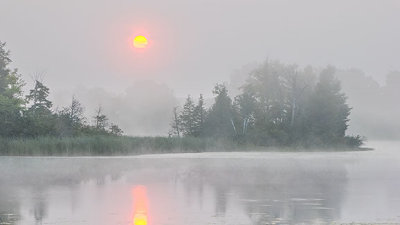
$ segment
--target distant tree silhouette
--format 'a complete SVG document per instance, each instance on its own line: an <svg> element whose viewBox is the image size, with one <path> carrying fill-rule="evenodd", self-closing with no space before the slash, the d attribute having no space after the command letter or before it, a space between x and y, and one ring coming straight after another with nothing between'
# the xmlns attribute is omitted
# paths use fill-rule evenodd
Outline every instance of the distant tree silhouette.
<svg viewBox="0 0 400 225"><path fill-rule="evenodd" d="M195 105L191 97L192 96L188 96L183 107L182 111L180 115L180 124L183 135L188 136L195 136L196 130L196 126L195 109Z"/></svg>
<svg viewBox="0 0 400 225"><path fill-rule="evenodd" d="M205 109L203 96L200 93L199 99L197 104L194 108L193 114L194 120L194 131L193 135L197 137L199 136L203 136L204 134L204 124L206 116L206 109Z"/></svg>
<svg viewBox="0 0 400 225"><path fill-rule="evenodd" d="M100 132L106 132L106 129L108 125L108 119L106 115L104 114L101 106L100 105L96 111L96 115L94 117L95 124L94 125L96 130L98 130Z"/></svg>
<svg viewBox="0 0 400 225"><path fill-rule="evenodd" d="M359 146L363 143L361 136L346 136L351 108L347 104L347 98L341 90L340 82L334 76L335 68L329 66L317 74L312 67L307 67L301 70L295 65L288 65L277 62L267 61L261 65L249 74L248 78L241 89L242 93L235 97L233 103L225 85L218 84L214 87L215 103L207 110L201 110L205 116L203 126L199 126L201 122L198 111L203 105L202 95L199 100L199 104L195 106L190 96L186 100L179 118L184 136L202 136L216 138L231 138L240 142L249 142L257 145L272 146L299 146L306 147L321 146L330 147ZM173 123L175 131L177 123Z"/></svg>
<svg viewBox="0 0 400 225"><path fill-rule="evenodd" d="M328 67L322 71L319 77L319 80L311 97L307 111L308 118L307 121L309 125L311 134L312 136L317 138L316 142L321 140L321 144L325 144L330 145L344 141L345 132L348 127L348 118L351 109L346 102L346 96L341 91L340 83L334 76L335 69L332 67Z"/></svg>
<svg viewBox="0 0 400 225"><path fill-rule="evenodd" d="M237 132L234 122L234 112L231 99L228 94L228 91L225 85L221 84L217 84L214 88L213 93L215 96L215 101L209 110L207 116L205 123L205 135L213 137L229 137L235 135Z"/></svg>

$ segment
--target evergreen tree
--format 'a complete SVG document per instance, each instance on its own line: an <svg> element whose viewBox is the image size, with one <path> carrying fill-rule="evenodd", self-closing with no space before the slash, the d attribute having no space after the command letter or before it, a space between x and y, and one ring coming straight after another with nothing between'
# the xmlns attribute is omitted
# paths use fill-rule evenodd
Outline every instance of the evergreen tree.
<svg viewBox="0 0 400 225"><path fill-rule="evenodd" d="M184 136L195 136L196 130L196 123L194 111L195 111L195 106L192 99L189 94L186 100L185 105L184 103L183 109L180 115L180 124L182 132Z"/></svg>
<svg viewBox="0 0 400 225"><path fill-rule="evenodd" d="M52 102L51 101L47 99L49 94L49 88L45 86L42 82L41 82L37 80L35 81L35 85L34 87L26 97L27 102L31 102L32 104L28 110L29 111L33 114L47 114L51 113Z"/></svg>
<svg viewBox="0 0 400 225"><path fill-rule="evenodd" d="M22 112L24 102L22 98L22 88L24 84L21 79L16 69L13 70L9 68L9 64L12 62L9 56L10 52L5 49L5 43L0 42L0 136L16 136L21 135L22 129L23 124L21 124Z"/></svg>
<svg viewBox="0 0 400 225"><path fill-rule="evenodd" d="M51 101L47 99L49 94L49 88L45 86L42 82L36 80L34 88L30 90L29 95L26 96L26 102L30 103L31 105L24 114L25 116L25 123L30 123L30 126L26 126L26 135L31 136L50 135L55 132L55 123L54 116L51 109L52 105Z"/></svg>
<svg viewBox="0 0 400 225"><path fill-rule="evenodd" d="M205 110L203 95L202 97L201 93L197 104L194 109L194 126L195 124L194 132L194 136L202 136L204 132L204 124L206 113L206 108Z"/></svg>
<svg viewBox="0 0 400 225"><path fill-rule="evenodd" d="M307 121L309 125L311 135L315 138L316 144L330 145L344 142L345 132L348 126L348 118L351 109L346 102L346 96L341 91L341 86L339 81L334 76L335 69L332 67L328 67L322 71L319 77L319 80L311 97L307 113L308 119Z"/></svg>
<svg viewBox="0 0 400 225"><path fill-rule="evenodd" d="M215 102L212 106L207 115L207 118L205 124L205 135L215 137L227 137L237 135L237 131L234 122L234 113L232 105L232 100L228 95L228 91L225 85L221 84L217 84L214 88L213 92L215 96Z"/></svg>

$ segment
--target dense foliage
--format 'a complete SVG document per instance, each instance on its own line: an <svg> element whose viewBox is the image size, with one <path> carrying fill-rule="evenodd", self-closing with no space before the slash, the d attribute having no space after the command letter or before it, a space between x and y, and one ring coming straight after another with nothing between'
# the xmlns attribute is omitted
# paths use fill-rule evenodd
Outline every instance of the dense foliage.
<svg viewBox="0 0 400 225"><path fill-rule="evenodd" d="M335 68L327 67L318 74L310 67L300 70L294 65L287 65L277 62L267 61L251 73L241 89L242 93L232 100L225 86L220 84L216 85L213 91L215 98L214 104L208 110L204 109L204 104L201 96L197 105L189 95L180 113L175 107L171 135L196 136L223 138L229 138L242 143L249 143L261 146L289 146L312 147L359 147L362 143L362 138L358 136L346 136L345 132L348 126L350 112L351 108L346 104L346 97L341 91L340 83L334 76Z"/></svg>
<svg viewBox="0 0 400 225"><path fill-rule="evenodd" d="M89 124L83 114L84 109L80 102L73 97L70 105L57 111L52 109L52 102L48 99L49 93L49 88L44 85L42 81L36 79L33 87L24 98L22 91L24 84L19 75L16 69L10 69L9 66L12 61L9 57L9 52L5 48L5 43L0 42L0 137L12 138L21 137L55 136L62 137L85 135L121 135L122 131L116 124L108 124L108 120L107 116L103 114L101 107L97 110L96 115L93 117L94 125Z"/></svg>

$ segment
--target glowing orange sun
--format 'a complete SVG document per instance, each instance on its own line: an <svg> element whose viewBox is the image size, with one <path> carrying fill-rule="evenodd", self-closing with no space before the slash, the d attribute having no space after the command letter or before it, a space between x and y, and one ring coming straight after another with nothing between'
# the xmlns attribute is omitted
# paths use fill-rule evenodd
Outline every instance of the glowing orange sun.
<svg viewBox="0 0 400 225"><path fill-rule="evenodd" d="M136 48L146 48L148 44L148 39L147 41L146 37L139 35L140 36L136 36L133 41L133 46Z"/></svg>

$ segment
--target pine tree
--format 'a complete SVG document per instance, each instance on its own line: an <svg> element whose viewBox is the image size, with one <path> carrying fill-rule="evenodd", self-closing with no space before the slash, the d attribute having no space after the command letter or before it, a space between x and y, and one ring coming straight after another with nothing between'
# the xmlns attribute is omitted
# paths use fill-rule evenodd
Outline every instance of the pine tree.
<svg viewBox="0 0 400 225"><path fill-rule="evenodd" d="M346 96L341 91L341 86L339 81L334 76L335 69L333 67L329 67L321 72L318 83L315 88L315 90L310 99L310 103L308 107L308 122L311 134L321 143L316 143L328 145L342 142L345 136L345 132L348 126L348 118L351 109L346 102Z"/></svg>
<svg viewBox="0 0 400 225"><path fill-rule="evenodd" d="M23 124L21 124L22 112L24 102L22 98L22 88L24 84L21 79L16 69L12 70L9 68L9 64L12 62L9 56L10 53L5 48L6 43L0 42L0 136L17 136L22 134L22 129Z"/></svg>
<svg viewBox="0 0 400 225"><path fill-rule="evenodd" d="M206 110L204 104L204 100L202 95L201 93L197 104L194 109L194 120L195 125L194 132L194 136L202 136L204 133L204 123L206 114Z"/></svg>
<svg viewBox="0 0 400 225"><path fill-rule="evenodd" d="M49 94L49 88L45 86L42 82L36 80L34 88L30 90L29 95L26 96L26 101L32 105L25 111L24 115L25 123L29 123L31 125L26 126L25 135L30 136L37 136L50 135L54 133L55 129L55 118L53 114L51 109L52 105L51 101L47 99Z"/></svg>
<svg viewBox="0 0 400 225"><path fill-rule="evenodd" d="M233 117L235 113L234 113L232 105L232 100L228 95L228 91L225 85L221 84L217 84L214 88L213 92L215 96L215 102L212 106L207 115L207 118L205 124L205 135L215 137L227 137L237 135L237 130L235 126Z"/></svg>
<svg viewBox="0 0 400 225"><path fill-rule="evenodd" d="M189 94L186 100L185 105L184 103L183 109L180 115L180 119L181 129L184 136L195 136L196 126L194 111L195 111L195 106L192 99Z"/></svg>
<svg viewBox="0 0 400 225"><path fill-rule="evenodd" d="M51 101L47 99L49 94L49 88L45 86L42 82L41 82L37 80L36 79L34 88L30 91L29 95L25 96L27 101L32 103L31 107L27 110L29 111L33 114L47 114L51 113L52 102Z"/></svg>

